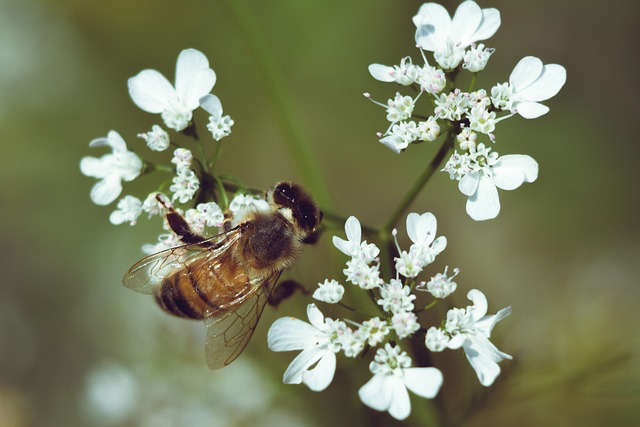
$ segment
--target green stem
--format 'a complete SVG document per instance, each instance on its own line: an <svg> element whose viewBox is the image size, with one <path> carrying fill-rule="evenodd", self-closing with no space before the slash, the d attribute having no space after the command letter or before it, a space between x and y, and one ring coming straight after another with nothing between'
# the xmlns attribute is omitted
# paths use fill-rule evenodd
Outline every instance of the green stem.
<svg viewBox="0 0 640 427"><path fill-rule="evenodd" d="M218 159L221 152L222 146L222 144L220 141L216 142L216 146L213 154L210 160L211 169L213 170L215 167Z"/></svg>
<svg viewBox="0 0 640 427"><path fill-rule="evenodd" d="M300 121L285 85L283 75L274 55L270 45L266 42L267 38L261 29L259 21L245 0L228 0L227 5L231 10L247 45L253 56L260 73L266 81L266 86L273 100L275 111L285 134L285 141L301 176L316 200L323 206L331 206L329 193L326 187L318 165L300 127Z"/></svg>
<svg viewBox="0 0 640 427"><path fill-rule="evenodd" d="M436 155L428 166L405 195L400 203L382 229L389 231L394 227L397 222L425 185L437 170L449 151L453 146L453 132L449 130L443 143Z"/></svg>

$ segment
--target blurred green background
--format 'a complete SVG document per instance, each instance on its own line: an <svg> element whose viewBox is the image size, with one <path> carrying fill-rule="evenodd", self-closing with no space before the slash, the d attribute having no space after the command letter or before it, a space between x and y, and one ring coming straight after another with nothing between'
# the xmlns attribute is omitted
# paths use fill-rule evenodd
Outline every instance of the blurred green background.
<svg viewBox="0 0 640 427"><path fill-rule="evenodd" d="M84 155L99 155L87 142L116 128L130 145L159 118L138 110L127 96L126 80L144 68L157 68L172 80L176 57L182 49L193 46L206 54L218 77L214 91L236 123L222 153L221 170L239 176L253 188L265 188L280 179L300 180L266 82L227 1L117 0L0 0L0 180L3 184L0 228L3 250L0 266L0 426L223 426L268 425L315 426L392 425L390 416L366 410L357 399L357 389L370 377L364 361L339 359L337 377L326 392L314 393L301 386L282 386L280 377L295 354L274 354L266 349L267 326L280 315L303 315L307 300L298 296L266 312L251 344L237 362L222 371L208 371L203 355L204 326L164 316L151 300L121 286L121 275L141 256L140 245L156 240L160 222L143 220L134 228L109 224L111 208L94 206L87 197L94 180L80 175L79 162ZM511 304L514 314L497 326L493 340L515 360L502 362L504 373L493 388L478 390L476 377L460 352L442 352L435 360L446 376L440 399L449 414L461 415L470 396L476 399L465 425L633 425L640 415L640 367L638 355L639 273L637 91L639 12L635 2L555 1L486 1L479 5L499 8L503 25L487 44L497 49L478 83L483 88L505 80L518 60L528 54L567 67L568 81L558 96L547 102L552 111L538 120L510 119L497 127L498 152L531 154L540 164L540 180L513 192L501 192L502 212L496 220L476 224L464 212L464 199L446 173L436 174L411 209L436 213L439 233L447 236L450 245L430 271L433 275L447 265L461 267L455 303L464 307L466 291L476 287L487 293L491 313ZM383 101L397 88L374 81L366 70L371 62L394 64L407 54L418 60L411 19L422 2L382 0L361 1L247 1L280 68L299 125L314 154L337 212L373 225L381 223L434 154L435 145L423 144L397 156L376 141L375 132L385 130L384 112L362 98L364 91ZM330 254L327 236L307 252L289 275L311 286L327 277L340 278L341 257ZM416 425L431 403L414 397L414 413L407 423ZM145 195L152 178L125 186L125 194ZM443 2L452 13L458 2Z"/></svg>

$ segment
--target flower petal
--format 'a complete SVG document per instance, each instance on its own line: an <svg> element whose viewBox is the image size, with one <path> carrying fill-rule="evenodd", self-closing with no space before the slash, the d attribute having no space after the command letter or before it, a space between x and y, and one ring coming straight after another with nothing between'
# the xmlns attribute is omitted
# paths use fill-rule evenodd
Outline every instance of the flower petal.
<svg viewBox="0 0 640 427"><path fill-rule="evenodd" d="M80 167L81 173L87 176L97 178L105 178L110 174L111 170L111 164L113 160L113 155L106 155L100 158L90 157L85 157L81 160Z"/></svg>
<svg viewBox="0 0 640 427"><path fill-rule="evenodd" d="M476 221L480 221L494 218L499 214L500 208L500 204L497 189L491 178L483 175L480 179L476 193L468 198L466 206L466 210L469 216Z"/></svg>
<svg viewBox="0 0 640 427"><path fill-rule="evenodd" d="M271 326L268 332L268 345L269 349L276 352L298 350L304 349L314 344L318 331L311 325L299 319L291 317L285 317L276 320Z"/></svg>
<svg viewBox="0 0 640 427"><path fill-rule="evenodd" d="M530 101L544 101L556 95L566 82L566 70L563 66L556 64L550 64L544 66L541 74L535 82L527 87L517 92L517 97Z"/></svg>
<svg viewBox="0 0 640 427"><path fill-rule="evenodd" d="M472 37L481 24L483 15L480 7L473 1L463 1L458 7L454 15L452 20L450 38L456 43L456 47L465 48L475 41Z"/></svg>
<svg viewBox="0 0 640 427"><path fill-rule="evenodd" d="M95 184L91 191L90 196L93 202L98 205L107 205L114 201L121 193L122 189L120 178L117 174L110 174L102 180Z"/></svg>
<svg viewBox="0 0 640 427"><path fill-rule="evenodd" d="M516 102L511 110L514 111L522 117L526 119L534 119L539 117L545 114L549 111L548 107L536 102L522 101L524 102Z"/></svg>
<svg viewBox="0 0 640 427"><path fill-rule="evenodd" d="M392 394L391 386L392 376L383 374L375 374L372 378L359 389L358 394L363 403L368 406L379 411L386 411L391 404Z"/></svg>
<svg viewBox="0 0 640 427"><path fill-rule="evenodd" d="M307 305L307 315L310 322L317 330L324 331L326 327L323 314L317 307L315 304L312 303Z"/></svg>
<svg viewBox="0 0 640 427"><path fill-rule="evenodd" d="M437 226L437 221L435 217L432 213L427 212L421 215L415 213L411 213L407 216L406 223L407 232L412 242L421 245L429 245L435 237Z"/></svg>
<svg viewBox="0 0 640 427"><path fill-rule="evenodd" d="M418 45L424 49L433 52L444 49L448 39L451 26L451 18L447 10L442 6L435 3L425 3L420 8L418 14L413 17L413 21L417 28L415 39Z"/></svg>
<svg viewBox="0 0 640 427"><path fill-rule="evenodd" d="M336 368L336 356L334 352L329 350L321 357L316 366L302 373L302 382L308 386L311 391L321 391L327 388L333 380Z"/></svg>
<svg viewBox="0 0 640 427"><path fill-rule="evenodd" d="M469 197L474 195L477 191L480 180L481 174L480 172L473 172L463 176L458 185L460 191L465 195Z"/></svg>
<svg viewBox="0 0 640 427"><path fill-rule="evenodd" d="M521 59L515 67L509 78L510 85L514 92L519 92L527 87L537 80L543 71L543 63L538 57L528 56Z"/></svg>
<svg viewBox="0 0 640 427"><path fill-rule="evenodd" d="M497 187L506 190L512 190L519 187L524 182L532 182L536 180L538 175L538 164L534 159L527 155L507 155L500 157L492 169L494 182Z"/></svg>
<svg viewBox="0 0 640 427"><path fill-rule="evenodd" d="M216 74L209 66L208 60L204 54L197 50L193 49L186 49L181 52L178 58L176 68L176 78L175 85L177 94L186 107L192 110L197 108L200 99L211 91L216 81Z"/></svg>
<svg viewBox="0 0 640 427"><path fill-rule="evenodd" d="M217 96L210 94L208 94L199 99L199 103L200 107L207 111L210 115L216 119L220 118L222 116L223 110L221 102Z"/></svg>
<svg viewBox="0 0 640 427"><path fill-rule="evenodd" d="M425 368L412 368L404 369L404 384L410 391L421 397L430 399L436 396L443 382L443 376L440 370L436 368L429 367Z"/></svg>
<svg viewBox="0 0 640 427"><path fill-rule="evenodd" d="M485 295L481 291L476 289L472 289L467 293L467 298L472 301L473 305L473 313L472 315L473 319L477 321L486 315L488 308L488 303Z"/></svg>
<svg viewBox="0 0 640 427"><path fill-rule="evenodd" d="M392 381L390 383L392 394L391 400L388 411L391 416L399 420L404 420L410 415L411 409L411 404L408 392L403 381L401 381L399 377L394 376Z"/></svg>
<svg viewBox="0 0 640 427"><path fill-rule="evenodd" d="M474 41L482 41L487 39L493 36L501 25L501 20L500 13L497 9L493 8L482 9L482 21L479 27L476 31L473 36Z"/></svg>
<svg viewBox="0 0 640 427"><path fill-rule="evenodd" d="M133 101L138 107L144 111L155 114L160 113L168 107L172 101L176 100L176 93L174 88L164 76L155 70L148 69L142 71L128 80L129 93Z"/></svg>
<svg viewBox="0 0 640 427"><path fill-rule="evenodd" d="M304 349L296 358L295 358L288 367L283 376L283 384L299 384L302 382L305 371L316 363L320 358L324 356L325 352L331 350L322 349L315 347Z"/></svg>
<svg viewBox="0 0 640 427"><path fill-rule="evenodd" d="M368 69L373 78L379 81L386 82L391 82L395 81L395 75L396 73L394 67L387 66L380 64L370 64Z"/></svg>

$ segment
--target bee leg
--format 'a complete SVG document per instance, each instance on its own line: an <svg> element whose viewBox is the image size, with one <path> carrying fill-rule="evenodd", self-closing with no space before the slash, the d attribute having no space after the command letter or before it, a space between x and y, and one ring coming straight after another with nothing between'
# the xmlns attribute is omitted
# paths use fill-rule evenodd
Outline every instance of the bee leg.
<svg viewBox="0 0 640 427"><path fill-rule="evenodd" d="M268 303L272 306L277 306L284 300L288 298L298 289L305 295L309 295L311 293L297 282L292 280L285 280L276 286L268 297Z"/></svg>
<svg viewBox="0 0 640 427"><path fill-rule="evenodd" d="M205 242L206 238L197 234L191 230L189 225L184 218L169 205L158 194L156 198L158 201L167 211L165 215L167 222L174 233L186 244L200 244L206 247L212 244L208 242Z"/></svg>

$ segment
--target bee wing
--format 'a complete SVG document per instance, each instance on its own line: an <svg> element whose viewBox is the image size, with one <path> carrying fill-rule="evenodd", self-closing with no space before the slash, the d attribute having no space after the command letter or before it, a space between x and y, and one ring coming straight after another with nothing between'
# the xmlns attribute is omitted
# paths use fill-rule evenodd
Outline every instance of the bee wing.
<svg viewBox="0 0 640 427"><path fill-rule="evenodd" d="M226 251L240 237L241 233L239 227L211 237L196 244L188 244L168 249L144 258L131 267L123 279L124 286L141 293L148 294L153 294L156 288L161 285L163 281L177 271L186 268L190 261L200 256L217 257Z"/></svg>
<svg viewBox="0 0 640 427"><path fill-rule="evenodd" d="M237 358L247 345L255 329L266 303L282 272L275 272L270 276L256 285L243 299L223 313L205 320L207 326L206 355L208 366L212 369L220 369L230 364Z"/></svg>

